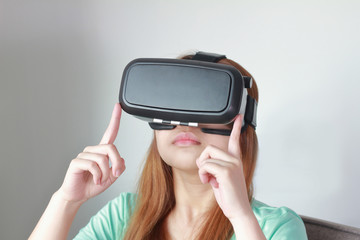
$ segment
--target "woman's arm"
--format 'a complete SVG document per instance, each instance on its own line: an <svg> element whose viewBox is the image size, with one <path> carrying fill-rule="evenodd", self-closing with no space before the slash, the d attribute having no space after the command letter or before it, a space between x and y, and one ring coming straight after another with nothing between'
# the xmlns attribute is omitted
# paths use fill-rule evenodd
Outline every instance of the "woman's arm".
<svg viewBox="0 0 360 240"><path fill-rule="evenodd" d="M230 221L233 227L235 235L237 240L244 239L262 240L266 240L266 239L253 212L250 212L248 216L244 216L239 218L233 219Z"/></svg>
<svg viewBox="0 0 360 240"><path fill-rule="evenodd" d="M259 225L250 205L247 192L241 157L240 140L240 136L243 116L238 115L234 123L232 131L229 140L227 152L213 146L207 146L196 161L199 168L199 175L202 183L210 183L213 189L216 200L225 215L232 224L237 239L258 240L266 240L266 239Z"/></svg>
<svg viewBox="0 0 360 240"><path fill-rule="evenodd" d="M66 239L70 228L76 214L82 203L76 203L70 202L64 199L60 196L59 192L55 192L52 197L47 207L35 228L29 239L62 239Z"/></svg>
<svg viewBox="0 0 360 240"><path fill-rule="evenodd" d="M118 102L114 108L111 120L107 129L99 145L86 147L76 158L72 160L68 169L63 183L59 190L54 193L46 209L29 238L30 239L66 239L71 225L76 214L82 203L95 196L101 193L111 186L122 173L125 169L124 159L120 155L113 143L116 137L119 128L121 112L121 108ZM109 166L109 160L111 161L112 167Z"/></svg>

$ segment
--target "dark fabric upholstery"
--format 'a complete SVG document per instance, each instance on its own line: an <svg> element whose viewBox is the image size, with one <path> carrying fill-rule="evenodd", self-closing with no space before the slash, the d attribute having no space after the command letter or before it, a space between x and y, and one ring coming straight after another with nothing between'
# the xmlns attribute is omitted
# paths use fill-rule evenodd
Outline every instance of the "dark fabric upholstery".
<svg viewBox="0 0 360 240"><path fill-rule="evenodd" d="M308 240L360 240L360 228L357 228L348 226L327 221L319 219L309 217L305 216L300 216L304 222L308 236Z"/></svg>

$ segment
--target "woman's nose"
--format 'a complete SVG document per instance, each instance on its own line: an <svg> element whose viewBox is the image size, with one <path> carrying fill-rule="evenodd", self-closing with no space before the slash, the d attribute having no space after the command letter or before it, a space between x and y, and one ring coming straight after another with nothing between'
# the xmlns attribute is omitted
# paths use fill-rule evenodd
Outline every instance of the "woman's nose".
<svg viewBox="0 0 360 240"><path fill-rule="evenodd" d="M188 126L181 125L177 125L176 129L177 128L181 131L185 131L183 132L190 131L196 131L200 128L196 127Z"/></svg>

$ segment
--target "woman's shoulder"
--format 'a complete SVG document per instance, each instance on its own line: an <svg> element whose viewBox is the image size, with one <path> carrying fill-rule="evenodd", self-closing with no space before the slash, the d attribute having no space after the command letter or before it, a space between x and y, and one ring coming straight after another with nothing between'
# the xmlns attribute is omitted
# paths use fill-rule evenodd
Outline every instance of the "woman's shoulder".
<svg viewBox="0 0 360 240"><path fill-rule="evenodd" d="M267 239L307 239L305 227L303 222L300 216L296 212L289 208L284 206L280 207L274 207L255 199L254 198L251 204L253 212L257 219L259 224L263 231Z"/></svg>
<svg viewBox="0 0 360 240"><path fill-rule="evenodd" d="M129 192L122 192L115 198L109 201L107 205L106 204L109 213L111 213L116 214L118 219L126 223L129 219L131 214L134 209L136 202L137 194Z"/></svg>
<svg viewBox="0 0 360 240"><path fill-rule="evenodd" d="M117 206L121 206L126 207L126 206L131 207L135 204L137 196L137 194L136 193L126 192L122 192L115 198L109 201L108 204L109 204Z"/></svg>
<svg viewBox="0 0 360 240"><path fill-rule="evenodd" d="M296 212L286 206L278 207L271 206L267 204L256 199L253 199L252 204L251 202L252 209L256 217L260 219L267 219L278 218L284 216L286 216L292 218L296 218L301 219L296 213Z"/></svg>
<svg viewBox="0 0 360 240"><path fill-rule="evenodd" d="M123 237L125 230L128 226L129 220L134 209L136 202L137 194L128 192L123 192L118 196L110 201L96 214L91 218L89 222L85 227L81 229L75 239L120 239Z"/></svg>

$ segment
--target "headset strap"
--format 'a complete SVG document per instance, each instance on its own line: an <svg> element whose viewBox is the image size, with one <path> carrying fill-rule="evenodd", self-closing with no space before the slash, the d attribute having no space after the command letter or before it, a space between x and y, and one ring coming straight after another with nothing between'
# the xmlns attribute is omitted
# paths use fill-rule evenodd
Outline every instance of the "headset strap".
<svg viewBox="0 0 360 240"><path fill-rule="evenodd" d="M213 53L211 53L198 51L192 58L192 60L204 61L209 62L213 62L215 63L221 60L222 59L226 59L226 57L227 56Z"/></svg>

